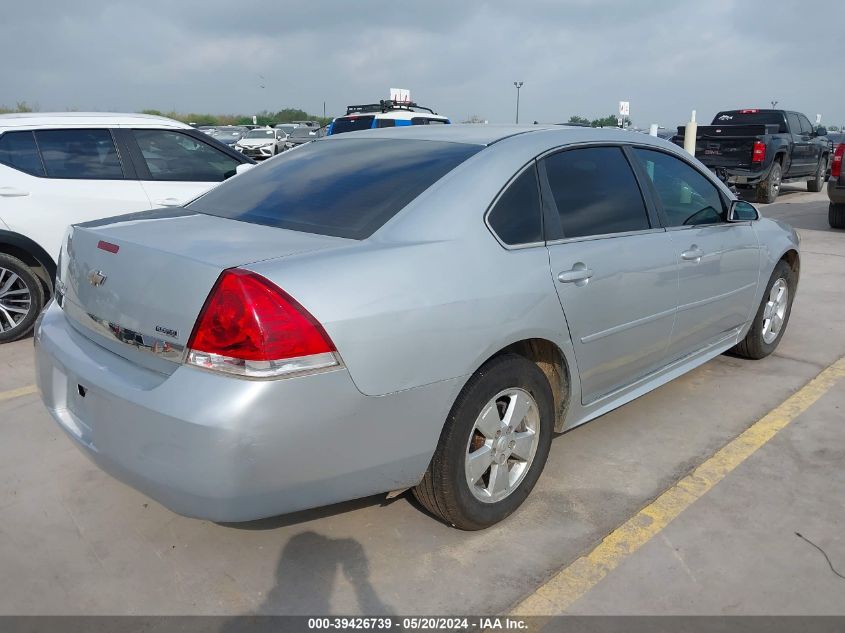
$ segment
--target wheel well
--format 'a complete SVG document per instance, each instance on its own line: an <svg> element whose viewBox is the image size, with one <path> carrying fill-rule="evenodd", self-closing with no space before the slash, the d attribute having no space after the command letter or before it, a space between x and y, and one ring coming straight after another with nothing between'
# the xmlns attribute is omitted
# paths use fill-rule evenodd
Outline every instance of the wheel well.
<svg viewBox="0 0 845 633"><path fill-rule="evenodd" d="M491 358L507 353L514 353L524 357L537 365L540 370L546 375L552 390L557 417L555 427L555 431L560 431L570 402L570 380L569 369L563 354L557 345L545 339L534 338L522 340L512 344L496 353Z"/></svg>
<svg viewBox="0 0 845 633"><path fill-rule="evenodd" d="M786 252L780 259L786 261L797 277L800 275L800 258L798 252L793 249Z"/></svg>
<svg viewBox="0 0 845 633"><path fill-rule="evenodd" d="M44 262L26 249L16 245L4 242L0 242L0 252L17 258L30 267L43 286L47 297L52 296L53 278L56 268L55 264L51 260Z"/></svg>

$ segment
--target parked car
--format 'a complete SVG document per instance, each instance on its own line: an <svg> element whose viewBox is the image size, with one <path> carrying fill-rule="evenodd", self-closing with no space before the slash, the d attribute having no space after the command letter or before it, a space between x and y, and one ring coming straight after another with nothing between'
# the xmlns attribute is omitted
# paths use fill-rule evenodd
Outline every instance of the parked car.
<svg viewBox="0 0 845 633"><path fill-rule="evenodd" d="M409 487L425 509L460 529L481 529L506 517L525 500L543 470L553 435L595 418L732 349L745 358L761 358L773 352L784 334L798 282L799 240L792 227L760 217L753 205L739 200L705 167L668 141L623 131L552 126L531 128L466 125L376 130L320 139L256 167L179 209L74 225L60 257L62 294L45 312L36 333L37 382L46 407L61 429L102 468L182 514L219 521L244 521Z"/></svg>
<svg viewBox="0 0 845 633"><path fill-rule="evenodd" d="M235 149L254 159L266 159L284 151L287 138L287 134L281 129L264 128L259 128L250 131L241 139L235 145Z"/></svg>
<svg viewBox="0 0 845 633"><path fill-rule="evenodd" d="M439 115L431 109L420 106L415 103L401 103L383 99L380 103L347 106L347 115L333 119L327 130L327 135L331 135L362 130L415 125L450 124L450 120L446 117Z"/></svg>
<svg viewBox="0 0 845 633"><path fill-rule="evenodd" d="M280 124L276 124L273 128L281 130L288 135L295 129L300 126L296 123L284 123Z"/></svg>
<svg viewBox="0 0 845 633"><path fill-rule="evenodd" d="M827 190L830 201L829 208L829 224L832 228L845 229L845 178L842 172L843 154L845 154L845 143L841 143L836 146L832 163L830 177L828 181Z"/></svg>
<svg viewBox="0 0 845 633"><path fill-rule="evenodd" d="M0 114L0 280L0 332L0 344L28 335L41 308L52 293L57 260L63 234L68 225L113 215L185 203L236 172L239 165L254 162L190 126L163 117L134 114L75 113Z"/></svg>
<svg viewBox="0 0 845 633"><path fill-rule="evenodd" d="M218 126L212 134L213 137L220 142L232 148L250 131L246 126Z"/></svg>
<svg viewBox="0 0 845 633"><path fill-rule="evenodd" d="M822 190L828 169L830 146L823 137L827 133L823 128L815 129L805 115L793 111L757 109L744 109L718 112L710 126L698 126L695 155L709 168L721 174L729 183L744 187L755 187L758 202L773 203L778 197L781 184L785 182L807 182L808 191L818 192ZM679 145L683 145L685 126L680 126L674 141Z"/></svg>
<svg viewBox="0 0 845 633"><path fill-rule="evenodd" d="M290 149L325 136L325 132L324 128L313 128L302 126L292 131L285 141L285 148Z"/></svg>

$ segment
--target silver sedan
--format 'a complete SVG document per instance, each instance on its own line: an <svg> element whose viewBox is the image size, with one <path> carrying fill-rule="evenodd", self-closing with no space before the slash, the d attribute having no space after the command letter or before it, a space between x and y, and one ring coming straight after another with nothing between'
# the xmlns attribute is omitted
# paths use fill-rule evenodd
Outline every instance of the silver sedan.
<svg viewBox="0 0 845 633"><path fill-rule="evenodd" d="M698 162L668 141L620 131L564 127L424 126L353 133L317 140L223 183L185 207L123 216L73 226L62 249L55 300L36 327L37 378L44 403L62 430L102 468L181 514L221 521L244 521L409 487L427 510L458 528L481 529L505 518L525 500L542 472L554 433L585 423L730 350L743 358L760 359L775 350L787 326L799 276L799 239L791 227L761 217L754 206L738 200Z"/></svg>

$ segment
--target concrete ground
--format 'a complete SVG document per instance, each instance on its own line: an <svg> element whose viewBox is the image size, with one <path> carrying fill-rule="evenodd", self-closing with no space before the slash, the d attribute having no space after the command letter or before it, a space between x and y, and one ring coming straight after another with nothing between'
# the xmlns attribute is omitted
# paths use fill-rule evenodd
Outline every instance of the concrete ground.
<svg viewBox="0 0 845 633"><path fill-rule="evenodd" d="M597 545L603 537L845 353L841 314L845 301L845 233L826 229L827 198L787 185L781 201L764 209L765 215L787 218L801 230L803 252L801 284L787 333L775 355L757 363L724 356L599 419L555 439L545 473L522 509L508 520L481 533L456 532L426 515L406 496L385 504L380 497L248 524L222 525L177 516L93 467L52 422L33 393L3 400L3 393L33 383L30 339L0 349L0 614L150 614L503 613L554 573ZM844 582L832 575L820 553L792 534L797 530L817 543L845 568L842 429L845 384L831 391L571 606L576 613L845 613Z"/></svg>

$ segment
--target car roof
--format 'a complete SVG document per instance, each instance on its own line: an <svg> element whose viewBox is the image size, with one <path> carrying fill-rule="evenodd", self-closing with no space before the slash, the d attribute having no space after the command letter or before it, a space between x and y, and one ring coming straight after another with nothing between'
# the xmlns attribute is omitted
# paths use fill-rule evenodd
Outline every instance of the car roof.
<svg viewBox="0 0 845 633"><path fill-rule="evenodd" d="M396 138L464 143L487 146L507 138L520 135L554 135L554 142L560 144L599 141L641 141L640 137L653 138L644 135L615 128L595 128L573 127L562 125L512 125L478 124L454 124L452 125L425 125L383 128L349 132L325 137L325 140L340 140L354 138Z"/></svg>
<svg viewBox="0 0 845 633"><path fill-rule="evenodd" d="M13 113L0 115L0 128L30 128L67 126L71 127L102 126L129 126L160 127L186 129L192 129L189 125L166 117L146 114L128 113L94 112L35 112L33 113Z"/></svg>

